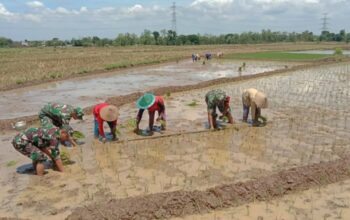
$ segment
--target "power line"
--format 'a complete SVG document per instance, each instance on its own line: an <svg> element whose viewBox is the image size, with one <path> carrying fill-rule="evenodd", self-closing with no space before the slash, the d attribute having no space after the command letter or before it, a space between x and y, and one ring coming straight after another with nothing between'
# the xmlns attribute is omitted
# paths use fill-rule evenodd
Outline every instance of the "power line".
<svg viewBox="0 0 350 220"><path fill-rule="evenodd" d="M322 19L321 18L322 22L322 29L321 27L322 32L325 32L329 30L328 28L329 22L328 14L326 13L324 13L324 15Z"/></svg>
<svg viewBox="0 0 350 220"><path fill-rule="evenodd" d="M177 25L176 10L176 2L173 2L173 5L171 6L172 12L172 21L171 19L172 27L172 31L177 32Z"/></svg>

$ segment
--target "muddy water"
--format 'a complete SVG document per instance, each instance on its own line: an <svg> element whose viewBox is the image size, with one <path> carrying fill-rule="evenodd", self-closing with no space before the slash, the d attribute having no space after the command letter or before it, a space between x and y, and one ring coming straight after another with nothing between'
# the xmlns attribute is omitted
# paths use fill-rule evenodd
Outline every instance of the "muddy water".
<svg viewBox="0 0 350 220"><path fill-rule="evenodd" d="M100 100L104 100L109 97L128 94L139 91L143 91L166 85L183 85L194 84L203 81L224 77L234 77L239 75L238 71L238 67L242 65L242 61L238 62L211 61L204 65L200 62L195 63L189 62L181 62L177 64L169 64L156 67L142 68L138 68L134 70L127 70L122 73L114 73L88 77L81 79L70 80L9 91L0 93L0 119L6 119L36 114L44 102L59 102L70 103L84 107L92 105ZM285 65L292 66L297 64L290 64L275 62L261 62L247 61L247 68L240 74L248 75L285 68Z"/></svg>
<svg viewBox="0 0 350 220"><path fill-rule="evenodd" d="M294 51L289 53L296 53L311 54L319 54L332 55L334 54L334 50L307 50L303 51ZM343 55L345 55L350 56L350 50L343 50Z"/></svg>
<svg viewBox="0 0 350 220"><path fill-rule="evenodd" d="M36 219L62 219L76 207L110 198L121 198L167 191L205 189L219 184L236 182L264 176L283 169L323 161L333 160L350 151L350 124L350 64L338 64L243 82L220 85L205 89L170 95L166 100L169 134L185 131L197 131L205 129L206 109L203 97L208 90L218 88L225 90L232 98L231 106L237 123L234 127L222 131L193 134L185 134L164 138L133 141L129 139L140 138L131 133L132 128L128 124L128 119L135 117L136 111L133 104L122 106L121 113L120 138L126 142L103 145L92 139L92 120L89 116L86 121L81 123L72 123L74 127L88 135L85 145L68 151L76 163L66 167L66 172L61 175L49 169L45 178L15 173L16 169L31 162L13 150L9 143L13 133L0 134L1 145L6 150L0 151L1 193L0 216L16 217ZM253 128L239 122L242 113L240 96L242 89L255 87L267 93L270 101L270 108L262 111L268 119L267 127ZM145 128L147 124L147 114L145 114L141 127ZM198 103L195 107L189 106L194 100ZM8 165L13 160L16 165Z"/></svg>

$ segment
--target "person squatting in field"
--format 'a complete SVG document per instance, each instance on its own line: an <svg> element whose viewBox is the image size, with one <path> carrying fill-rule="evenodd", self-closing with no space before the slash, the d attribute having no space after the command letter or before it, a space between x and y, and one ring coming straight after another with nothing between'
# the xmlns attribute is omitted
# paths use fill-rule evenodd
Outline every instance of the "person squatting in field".
<svg viewBox="0 0 350 220"><path fill-rule="evenodd" d="M84 115L83 109L79 107L74 108L73 106L59 103L47 103L39 112L39 116L40 122L42 127L48 128L57 127L61 129L66 129L70 136L71 136L74 130L73 130L69 124L71 119L78 120L76 119L82 120ZM69 138L68 142L74 146L76 146L76 145L75 141L71 138Z"/></svg>
<svg viewBox="0 0 350 220"><path fill-rule="evenodd" d="M44 173L45 168L44 163L49 157L53 162L55 166L58 171L63 172L63 164L60 158L59 143L63 141L63 142L69 140L69 135L65 129L59 129L55 127L50 128L29 128L22 132L21 132L14 137L12 142L13 146L17 151L26 156L32 159L33 166L35 170L37 175L41 176L45 174Z"/></svg>
<svg viewBox="0 0 350 220"><path fill-rule="evenodd" d="M261 109L269 107L268 106L268 102L267 98L265 94L253 88L252 88L244 90L242 95L243 113L243 121L246 122L248 121L249 110L251 109L251 113L252 123L253 126L259 126L259 119L261 116Z"/></svg>
<svg viewBox="0 0 350 220"><path fill-rule="evenodd" d="M227 93L219 89L217 90L212 90L208 92L205 96L205 101L207 105L209 130L210 129L216 129L218 128L217 124L216 119L218 115L216 113L216 109L217 107L222 114L223 115L219 118L227 117L228 121L228 123L233 124L234 122L231 112L230 103L230 97L225 94Z"/></svg>
<svg viewBox="0 0 350 220"><path fill-rule="evenodd" d="M146 93L138 99L136 103L137 107L139 110L137 114L136 121L136 127L135 132L137 133L139 130L139 125L141 121L143 114L144 110L148 109L149 119L149 130L152 135L155 115L155 112L158 112L158 116L157 121L161 121L161 129L164 130L166 129L166 117L164 100L162 96L156 96L151 93Z"/></svg>
<svg viewBox="0 0 350 220"><path fill-rule="evenodd" d="M105 132L103 126L105 120L110 128L110 129L112 136L112 141L113 141L117 140L116 131L117 121L119 116L119 112L117 107L116 106L105 103L102 103L95 105L93 109L94 123L94 134L95 138L97 138L102 142L106 142L107 140Z"/></svg>

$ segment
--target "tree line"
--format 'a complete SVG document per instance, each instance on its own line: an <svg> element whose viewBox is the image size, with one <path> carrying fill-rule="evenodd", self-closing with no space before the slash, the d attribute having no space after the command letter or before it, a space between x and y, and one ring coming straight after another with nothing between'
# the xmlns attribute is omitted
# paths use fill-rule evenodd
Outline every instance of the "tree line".
<svg viewBox="0 0 350 220"><path fill-rule="evenodd" d="M343 42L350 43L350 34L343 30L338 33L333 33L328 31L324 31L319 35L315 35L313 32L307 31L301 33L291 32L292 33L267 30L263 30L260 32L244 32L239 34L235 33L217 35L203 34L178 35L175 31L169 30L155 31L145 30L142 34L138 35L130 33L119 34L115 39L104 38L100 38L96 36L79 38L79 39L74 38L70 40L62 40L55 38L45 41L30 41L26 40L22 42L18 42L4 37L0 37L0 47L15 47L28 46L33 47L50 46L54 47L65 46L84 47L95 46L99 47L110 46L148 45L200 45L223 44L251 44L266 43L289 42L315 42L326 41Z"/></svg>

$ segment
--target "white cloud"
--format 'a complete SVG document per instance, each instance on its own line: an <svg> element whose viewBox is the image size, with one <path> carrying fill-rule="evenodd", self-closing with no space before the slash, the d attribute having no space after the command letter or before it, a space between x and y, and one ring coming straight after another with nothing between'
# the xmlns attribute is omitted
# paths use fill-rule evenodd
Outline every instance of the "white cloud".
<svg viewBox="0 0 350 220"><path fill-rule="evenodd" d="M80 8L80 11L81 13L88 12L88 11L87 7L83 6Z"/></svg>
<svg viewBox="0 0 350 220"><path fill-rule="evenodd" d="M71 12L65 8L63 7L59 7L57 8L56 8L55 12L59 13L60 14L70 14Z"/></svg>
<svg viewBox="0 0 350 220"><path fill-rule="evenodd" d="M135 5L127 9L129 10L126 10L130 13L138 13L143 11L144 9L142 5L138 4Z"/></svg>
<svg viewBox="0 0 350 220"><path fill-rule="evenodd" d="M5 19L9 19L15 15L15 14L7 10L3 4L1 2L0 5L0 19L1 17Z"/></svg>
<svg viewBox="0 0 350 220"><path fill-rule="evenodd" d="M102 7L104 8L97 9L96 12L99 13L110 13L116 10L114 7Z"/></svg>
<svg viewBox="0 0 350 220"><path fill-rule="evenodd" d="M44 7L44 4L42 2L38 1L33 1L25 3L30 7L33 8L40 8Z"/></svg>
<svg viewBox="0 0 350 220"><path fill-rule="evenodd" d="M30 21L35 22L37 23L41 21L41 16L36 14L25 14L24 16L23 14L23 19Z"/></svg>
<svg viewBox="0 0 350 220"><path fill-rule="evenodd" d="M195 7L205 6L214 7L226 7L231 5L234 1L235 0L196 0L190 4L192 5L190 6Z"/></svg>

